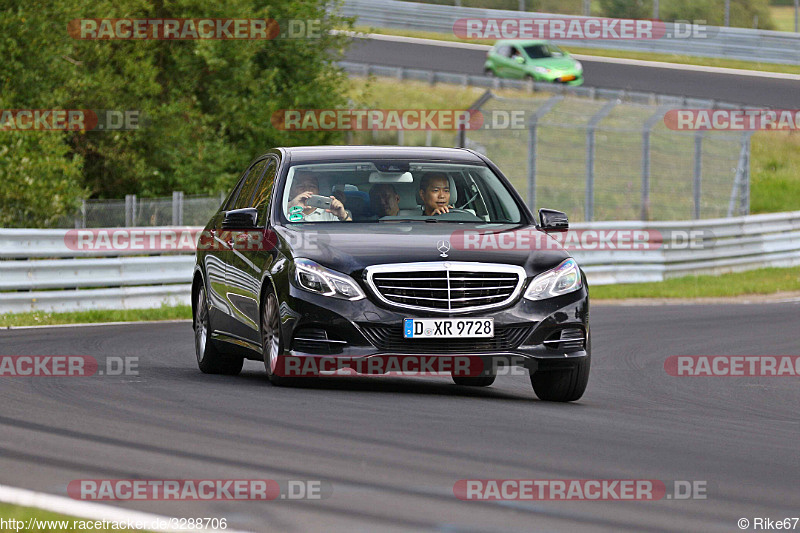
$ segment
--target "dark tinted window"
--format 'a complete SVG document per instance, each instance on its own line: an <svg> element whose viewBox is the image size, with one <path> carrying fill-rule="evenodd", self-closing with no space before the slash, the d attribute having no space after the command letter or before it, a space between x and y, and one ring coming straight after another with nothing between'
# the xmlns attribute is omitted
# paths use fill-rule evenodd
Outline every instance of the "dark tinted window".
<svg viewBox="0 0 800 533"><path fill-rule="evenodd" d="M239 209L253 206L252 205L251 201L253 197L261 175L267 162L266 160L262 159L254 164L249 171L235 201L232 209Z"/></svg>
<svg viewBox="0 0 800 533"><path fill-rule="evenodd" d="M263 225L266 221L266 214L273 188L277 168L277 164L275 160L270 158L268 160L268 166L258 187L252 205L259 210L259 223Z"/></svg>

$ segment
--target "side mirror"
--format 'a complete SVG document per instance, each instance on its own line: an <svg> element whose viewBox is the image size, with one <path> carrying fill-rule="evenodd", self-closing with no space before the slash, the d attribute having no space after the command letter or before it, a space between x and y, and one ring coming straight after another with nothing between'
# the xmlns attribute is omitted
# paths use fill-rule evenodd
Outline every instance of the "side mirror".
<svg viewBox="0 0 800 533"><path fill-rule="evenodd" d="M543 208L539 210L540 229L547 232L550 231L559 232L568 231L569 227L568 216L563 212L555 210Z"/></svg>
<svg viewBox="0 0 800 533"><path fill-rule="evenodd" d="M222 229L248 230L261 229L257 227L258 210L255 208L244 208L228 211L226 212L222 224Z"/></svg>
<svg viewBox="0 0 800 533"><path fill-rule="evenodd" d="M516 56L515 61L520 64L524 64L525 62L525 58L521 56Z"/></svg>

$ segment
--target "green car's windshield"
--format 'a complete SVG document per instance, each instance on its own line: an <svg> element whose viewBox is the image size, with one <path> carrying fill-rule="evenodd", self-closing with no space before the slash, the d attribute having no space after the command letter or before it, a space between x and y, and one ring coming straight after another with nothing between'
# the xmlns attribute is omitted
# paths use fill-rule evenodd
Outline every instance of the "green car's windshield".
<svg viewBox="0 0 800 533"><path fill-rule="evenodd" d="M290 223L328 222L332 223L453 222L496 223L521 223L522 214L511 193L495 174L488 167L481 165L418 161L376 161L301 164L291 166L280 197L282 213Z"/></svg>
<svg viewBox="0 0 800 533"><path fill-rule="evenodd" d="M547 44L541 44L531 45L524 47L526 54L532 59L540 59L552 57L562 57L566 54L561 49L554 45L549 43Z"/></svg>

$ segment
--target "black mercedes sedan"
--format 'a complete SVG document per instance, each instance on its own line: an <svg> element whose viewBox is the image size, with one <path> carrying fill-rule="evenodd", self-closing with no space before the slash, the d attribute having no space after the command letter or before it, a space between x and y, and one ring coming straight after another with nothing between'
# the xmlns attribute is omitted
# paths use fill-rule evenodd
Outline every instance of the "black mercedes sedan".
<svg viewBox="0 0 800 533"><path fill-rule="evenodd" d="M263 360L269 380L275 385L296 384L304 376L339 375L345 369L357 375L390 373L394 370L448 371L457 385L489 386L501 370L512 368L529 373L534 392L543 401L575 401L583 395L588 381L591 349L588 288L584 272L551 235L569 229L565 213L541 208L538 221L499 169L483 155L467 149L407 147L316 146L272 149L254 159L199 238L192 290L193 320L198 366L205 373L238 374L245 359Z"/></svg>

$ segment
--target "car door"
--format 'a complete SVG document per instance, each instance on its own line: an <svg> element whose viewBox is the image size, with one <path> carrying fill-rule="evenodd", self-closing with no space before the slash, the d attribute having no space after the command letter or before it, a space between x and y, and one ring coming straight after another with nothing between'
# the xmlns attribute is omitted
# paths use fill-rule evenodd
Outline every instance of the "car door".
<svg viewBox="0 0 800 533"><path fill-rule="evenodd" d="M515 45L510 47L510 57L508 58L509 68L509 72L508 77L519 79L524 78L526 74L525 66L526 56L521 47Z"/></svg>
<svg viewBox="0 0 800 533"><path fill-rule="evenodd" d="M510 45L500 45L496 51L496 74L500 77L509 77L511 74L511 63L510 58L512 50Z"/></svg>
<svg viewBox="0 0 800 533"><path fill-rule="evenodd" d="M258 179L253 181L251 187L244 187L236 204L235 209L256 208L258 212L257 224L261 229L254 231L231 231L231 249L226 271L226 282L227 294L233 313L234 327L233 334L245 341L260 345L259 303L261 274L266 263L270 263L274 255L273 240L267 232L267 210L278 165L276 157L268 156L259 162L254 170L258 175Z"/></svg>
<svg viewBox="0 0 800 533"><path fill-rule="evenodd" d="M236 278L235 268L232 264L235 257L233 250L235 244L239 246L237 239L241 238L242 232L234 228L226 228L223 224L218 235L218 240L221 250L217 255L224 264L223 282L220 291L226 314L224 321L220 321L220 332L237 339L241 340L243 331L241 318L242 308L247 306L247 301L240 293L236 287L242 283L232 284L231 279ZM249 206L257 185L267 164L266 157L261 157L252 163L248 168L245 175L231 201L227 203L223 218L227 212Z"/></svg>

